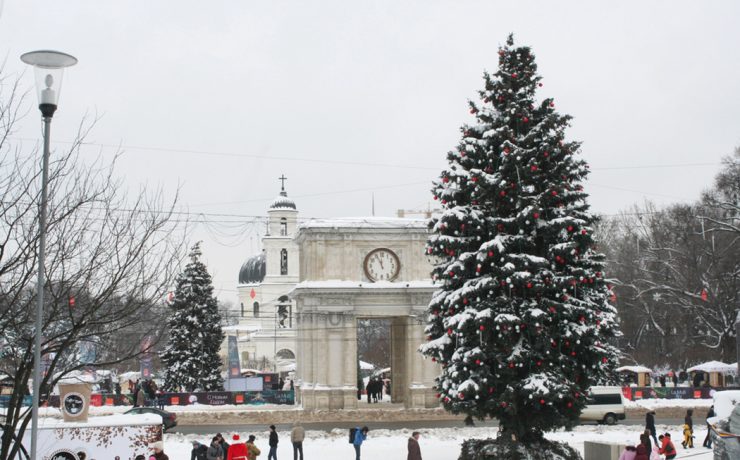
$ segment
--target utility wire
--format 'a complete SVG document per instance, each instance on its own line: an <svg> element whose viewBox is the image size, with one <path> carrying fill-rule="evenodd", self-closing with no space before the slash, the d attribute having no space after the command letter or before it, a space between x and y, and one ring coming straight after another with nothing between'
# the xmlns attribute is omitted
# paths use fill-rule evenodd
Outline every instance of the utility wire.
<svg viewBox="0 0 740 460"><path fill-rule="evenodd" d="M100 148L110 148L120 151L151 151L178 154L188 154L242 158L253 158L263 160L293 161L341 165L406 169L427 170L440 170L440 167L434 167L415 165L336 160L268 155L212 151L149 146L84 142L61 141L55 140L54 143L71 144ZM591 167L591 171L604 170L623 170L646 169L691 167L716 166L723 162L702 162L698 163L659 164L645 165L623 166ZM39 140L28 138L11 138L13 140L34 142Z"/></svg>

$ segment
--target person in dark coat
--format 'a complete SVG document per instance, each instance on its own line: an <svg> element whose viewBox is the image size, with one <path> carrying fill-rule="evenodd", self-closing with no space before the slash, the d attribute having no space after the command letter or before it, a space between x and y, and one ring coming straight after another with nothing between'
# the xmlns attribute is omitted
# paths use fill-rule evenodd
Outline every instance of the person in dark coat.
<svg viewBox="0 0 740 460"><path fill-rule="evenodd" d="M711 449L712 447L711 427L708 421L706 422L707 428L707 434L703 442L703 446ZM707 414L707 419L714 417L716 415L714 411L713 406L711 406Z"/></svg>
<svg viewBox="0 0 740 460"><path fill-rule="evenodd" d="M222 451L223 457L225 459L227 458L228 452L230 446L226 441L222 435L221 433L217 433L215 437L218 437L220 446Z"/></svg>
<svg viewBox="0 0 740 460"><path fill-rule="evenodd" d="M677 372L672 372L672 381L674 385L674 387L677 387L678 385L678 377L676 373Z"/></svg>
<svg viewBox="0 0 740 460"><path fill-rule="evenodd" d="M411 436L408 441L408 451L407 460L422 460L422 458L418 441L420 434L419 432L413 432Z"/></svg>
<svg viewBox="0 0 740 460"><path fill-rule="evenodd" d="M197 441L192 441L193 447L191 451L191 460L208 460L207 457L208 448L206 445L202 444Z"/></svg>
<svg viewBox="0 0 740 460"><path fill-rule="evenodd" d="M661 387L666 387L666 376L664 375L660 375L659 380L659 384L660 382Z"/></svg>
<svg viewBox="0 0 740 460"><path fill-rule="evenodd" d="M656 436L655 417L655 411L649 411L646 415L646 430L648 430L655 443L658 444L658 440Z"/></svg>
<svg viewBox="0 0 740 460"><path fill-rule="evenodd" d="M269 442L269 446L270 448L267 459L270 460L277 460L276 451L277 453L278 440L278 436L275 425L270 425Z"/></svg>

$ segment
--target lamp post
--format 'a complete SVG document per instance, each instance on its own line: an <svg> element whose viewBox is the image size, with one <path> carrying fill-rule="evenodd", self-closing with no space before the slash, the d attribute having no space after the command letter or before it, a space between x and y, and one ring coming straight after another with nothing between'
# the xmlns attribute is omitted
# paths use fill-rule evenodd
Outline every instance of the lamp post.
<svg viewBox="0 0 740 460"><path fill-rule="evenodd" d="M30 458L36 459L38 424L38 414L40 393L41 371L41 349L42 323L44 300L44 267L46 224L48 168L50 149L50 128L52 117L57 108L64 68L77 64L77 59L70 55L56 51L42 50L23 54L20 59L25 63L33 66L36 79L36 84L39 100L39 108L42 114L44 125L44 144L42 162L42 185L39 209L39 242L38 265L37 294L37 306L35 322L32 419L31 444Z"/></svg>

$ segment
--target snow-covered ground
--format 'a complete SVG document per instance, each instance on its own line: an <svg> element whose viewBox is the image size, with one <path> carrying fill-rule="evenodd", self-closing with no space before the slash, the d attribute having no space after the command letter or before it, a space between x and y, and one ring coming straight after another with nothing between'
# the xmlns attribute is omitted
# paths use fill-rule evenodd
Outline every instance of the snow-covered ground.
<svg viewBox="0 0 740 460"><path fill-rule="evenodd" d="M462 440L470 438L483 438L495 436L495 428L485 427L458 428L420 429L421 436L420 441L422 455L425 460L453 460L458 457ZM578 426L573 432L560 431L547 434L549 439L565 442L579 450L583 454L584 441L597 441L634 444L639 442L639 435L643 428L639 426L592 426ZM337 460L351 458L354 454L352 446L348 442L348 429L335 429L330 433L315 431L308 431L304 445L304 452L307 458L319 458L323 460ZM413 430L372 430L362 450L362 458L391 460L406 458L407 440ZM680 444L680 431L678 426L657 426L659 433L670 432L679 452L678 458L690 458L694 460L710 460L712 456L711 451L701 446L707 430L699 428L695 433L695 444L699 446L692 449L683 449ZM165 452L173 459L189 458L191 446L190 441L197 440L203 443L209 443L213 435L195 435L165 434ZM279 432L280 440L278 451L278 459L293 458L288 432ZM242 439L252 433L257 437L256 446L261 449L265 458L269 449L267 442L268 432L239 432ZM224 432L224 436L230 439L233 434Z"/></svg>
<svg viewBox="0 0 740 460"><path fill-rule="evenodd" d="M626 408L643 408L648 409L671 408L675 407L688 408L704 407L708 408L713 405L713 399L642 399L638 400L632 401L625 400L624 404Z"/></svg>
<svg viewBox="0 0 740 460"><path fill-rule="evenodd" d="M176 413L192 412L197 413L202 412L206 413L223 412L240 412L263 411L288 411L301 410L301 406L272 404L254 405L210 405L194 404L186 406L164 406L164 410ZM131 409L133 406L91 406L89 409L89 416L95 416L121 414ZM61 412L59 408L51 407L43 407L39 409L40 416L53 417L61 417Z"/></svg>

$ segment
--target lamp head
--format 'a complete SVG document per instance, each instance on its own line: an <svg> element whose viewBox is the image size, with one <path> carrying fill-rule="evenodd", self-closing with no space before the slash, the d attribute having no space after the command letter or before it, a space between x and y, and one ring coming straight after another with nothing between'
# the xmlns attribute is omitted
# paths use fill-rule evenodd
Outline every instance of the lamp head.
<svg viewBox="0 0 740 460"><path fill-rule="evenodd" d="M39 101L39 107L44 117L52 117L57 107L59 95L61 89L63 73L64 68L74 65L78 62L76 58L68 54L56 51L46 50L41 50L23 54L20 59L25 63L33 66L36 79L36 85Z"/></svg>

